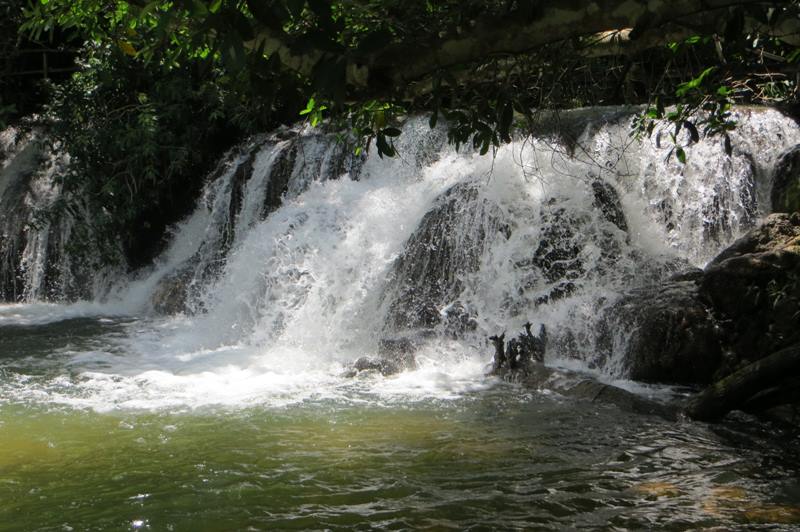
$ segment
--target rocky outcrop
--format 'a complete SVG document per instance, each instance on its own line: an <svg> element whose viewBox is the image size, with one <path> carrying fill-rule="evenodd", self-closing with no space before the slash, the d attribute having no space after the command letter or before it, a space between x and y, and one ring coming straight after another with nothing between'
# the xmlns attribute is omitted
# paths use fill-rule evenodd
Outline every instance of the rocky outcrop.
<svg viewBox="0 0 800 532"><path fill-rule="evenodd" d="M780 349L800 342L800 213L790 214L775 214L768 217L764 224L751 231L723 252L708 265L699 284L699 295L703 302L711 308L721 328L725 355L724 366L720 368L720 377Z"/></svg>
<svg viewBox="0 0 800 532"><path fill-rule="evenodd" d="M754 410L758 411L789 403L797 404L800 400L800 344L796 344L753 362L708 387L689 402L687 411L692 418L704 420L713 420L734 409Z"/></svg>
<svg viewBox="0 0 800 532"><path fill-rule="evenodd" d="M783 401L794 401L792 394L784 393L796 387L788 379L797 379L797 372L785 374L773 368L796 367L799 358L795 354L789 363L785 353L796 353L800 345L800 213L770 215L760 227L752 230L721 253L702 271L692 271L657 286L634 290L613 304L602 321L599 334L601 351L614 354L628 369L628 378L650 382L707 385L714 381L717 391L706 391L706 402L689 410L705 420L724 412L724 397L734 397L728 407L771 407ZM783 365L767 364L781 353ZM728 395L721 395L720 389L737 391Z"/></svg>
<svg viewBox="0 0 800 532"><path fill-rule="evenodd" d="M800 215L775 214L721 253L702 271L689 271L659 285L632 290L610 307L600 325L599 340L601 351L622 350L621 358L630 378L643 381L688 384L707 384L731 373L740 367L785 347L800 342ZM625 337L619 341L620 331L624 331Z"/></svg>
<svg viewBox="0 0 800 532"><path fill-rule="evenodd" d="M800 145L796 145L785 152L779 159L775 167L771 197L772 208L773 212L795 212L800 211Z"/></svg>
<svg viewBox="0 0 800 532"><path fill-rule="evenodd" d="M30 220L29 204L30 183L45 159L41 143L18 138L15 130L6 130L0 136L2 164L0 168L0 301L21 301L25 293L25 276L23 270L23 254L28 244L27 224Z"/></svg>

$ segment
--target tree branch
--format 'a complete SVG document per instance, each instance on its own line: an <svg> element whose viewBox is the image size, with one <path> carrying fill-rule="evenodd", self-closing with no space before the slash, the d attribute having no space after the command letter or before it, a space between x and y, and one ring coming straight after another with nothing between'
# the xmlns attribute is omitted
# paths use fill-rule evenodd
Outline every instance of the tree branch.
<svg viewBox="0 0 800 532"><path fill-rule="evenodd" d="M365 61L369 69L368 86L379 85L403 88L438 71L500 55L517 55L532 51L539 47L574 38L640 27L655 28L686 18L739 6L762 4L763 0L676 0L669 2L654 0L600 0L591 2L566 1L548 2L535 20L527 20L515 12L501 18L484 21L466 35L421 45L417 43L400 45L381 52ZM641 46L653 47L656 40L645 40Z"/></svg>

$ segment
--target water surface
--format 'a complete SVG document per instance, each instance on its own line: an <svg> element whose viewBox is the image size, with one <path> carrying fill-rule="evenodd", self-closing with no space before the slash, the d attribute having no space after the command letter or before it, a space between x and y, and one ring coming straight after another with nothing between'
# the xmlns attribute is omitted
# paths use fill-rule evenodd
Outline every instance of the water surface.
<svg viewBox="0 0 800 532"><path fill-rule="evenodd" d="M68 321L0 326L0 530L99 530L448 529L692 529L696 528L790 530L800 525L800 462L796 439L776 436L773 428L744 419L714 426L629 413L610 405L595 404L527 390L479 376L471 386L439 376L439 389L431 383L434 373L425 369L394 378L372 376L350 381L333 375L289 401L267 392L238 395L217 390L220 405L179 395L193 389L178 384L176 396L158 405L152 396L170 389L112 362L137 353L124 353L124 338L143 323L135 320L81 317ZM137 408L131 393L137 385L146 400ZM410 387L414 380L429 381L427 386ZM182 376L186 379L201 378L203 371ZM92 385L102 374L103 386Z"/></svg>

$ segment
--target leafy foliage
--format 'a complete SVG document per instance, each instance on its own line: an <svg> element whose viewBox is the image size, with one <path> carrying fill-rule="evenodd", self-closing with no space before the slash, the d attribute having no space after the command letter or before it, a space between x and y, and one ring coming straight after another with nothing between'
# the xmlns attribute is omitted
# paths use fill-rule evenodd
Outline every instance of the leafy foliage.
<svg viewBox="0 0 800 532"><path fill-rule="evenodd" d="M253 92L248 69L232 75L218 68L210 61L198 58L177 66L153 66L128 56L125 50L117 47L91 44L84 49L81 70L67 82L55 87L52 101L47 109L52 138L72 157L69 173L63 177L63 188L67 196L87 203L92 214L93 233L101 249L109 249L121 244L133 261L146 260L165 225L183 214L202 184L201 179L223 150L243 134L272 127L270 101L265 108Z"/></svg>
<svg viewBox="0 0 800 532"><path fill-rule="evenodd" d="M199 177L223 149L245 134L304 118L314 127L325 121L362 139L357 151L373 145L380 156L395 156L398 119L412 112L427 112L432 127L445 120L450 142L485 154L520 134L533 133L538 111L591 105L647 104L634 133L654 135L656 121L672 122L667 138L678 161L686 161L685 146L705 135L723 135L734 126L729 113L732 103L796 103L797 95L798 36L779 29L786 23L796 25L800 10L797 0L770 3L736 2L696 20L632 20L632 27L596 34L568 34L533 47L484 54L449 63L434 61L408 84L393 84L399 70L429 49L457 50L461 43L501 20L523 27L540 19L547 8L572 9L580 2L493 0L406 2L391 0L32 0L4 23L33 43L81 43L79 70L69 81L57 84L49 111L56 137L75 160L72 174L65 178L65 189L75 197L88 198L97 217L98 234L110 242L120 233L131 256L149 236L140 229L152 223L154 236L200 185ZM16 103L1 93L0 114ZM660 35L683 35L667 43Z"/></svg>

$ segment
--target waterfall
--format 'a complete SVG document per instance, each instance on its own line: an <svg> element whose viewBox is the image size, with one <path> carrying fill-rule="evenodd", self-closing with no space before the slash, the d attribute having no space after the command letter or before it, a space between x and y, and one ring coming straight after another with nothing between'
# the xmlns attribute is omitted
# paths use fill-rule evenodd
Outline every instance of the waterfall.
<svg viewBox="0 0 800 532"><path fill-rule="evenodd" d="M61 188L58 179L66 170L70 159L48 145L46 137L36 130L25 132L13 128L0 132L0 256L0 301L30 302L37 301L62 301L90 298L95 295L95 281L100 282L100 275L91 275L89 267L77 260L66 250L77 221L88 215L78 205L66 211L53 209L61 197Z"/></svg>
<svg viewBox="0 0 800 532"><path fill-rule="evenodd" d="M123 366L112 356L99 358L122 374L138 376L136 391L146 382L190 395L199 381L183 382L182 375L201 375L228 389L235 397L282 382L285 389L313 389L344 370L357 357L379 353L382 342L404 340L415 347L421 371L482 375L491 356L485 337L505 330L516 335L527 321L550 330L547 363L625 376L617 361L598 361L598 316L625 293L700 266L767 214L773 168L781 153L800 142L798 125L773 109L736 109L737 129L731 133L731 154L718 136L686 146L686 164L679 162L668 145L651 138L636 140L630 134L633 111L618 108L579 110L562 115L580 126L569 139L554 126L538 137L517 140L486 156L448 146L443 128L430 130L423 118L410 118L403 126L396 159L380 159L374 151L356 157L351 142L313 128L287 128L249 140L228 153L210 177L193 214L173 228L169 246L152 267L119 281L104 300L105 311L143 315L166 325L138 333ZM29 286L40 286L33 262L23 262ZM4 165L3 202L14 186ZM612 352L625 342L626 330L615 331ZM29 237L26 245L42 250L48 244ZM219 400L219 389L201 391ZM101 387L108 380L92 373Z"/></svg>

